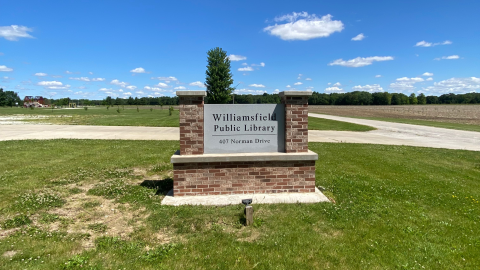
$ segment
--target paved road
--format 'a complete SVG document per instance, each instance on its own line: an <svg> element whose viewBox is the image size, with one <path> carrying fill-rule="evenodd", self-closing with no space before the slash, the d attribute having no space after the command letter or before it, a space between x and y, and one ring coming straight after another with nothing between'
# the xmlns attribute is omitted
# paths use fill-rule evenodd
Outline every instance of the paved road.
<svg viewBox="0 0 480 270"><path fill-rule="evenodd" d="M377 130L366 132L319 131L309 131L309 141L324 142L370 143L375 144L405 145L453 149L463 149L467 150L480 151L480 132L466 131L431 127L427 126L405 124L371 120L344 117L327 115L310 113L309 116L370 126L377 128Z"/></svg>
<svg viewBox="0 0 480 270"><path fill-rule="evenodd" d="M332 142L363 143L418 146L440 148L473 150L480 151L480 132L463 131L422 126L352 118L315 114L309 114L309 116L366 125L377 128L377 130L366 132L328 131L309 131L309 142ZM91 126L69 125L0 125L0 141L11 140L36 139L58 139L62 138L73 139L110 139L133 140L179 140L179 129L171 127L143 127L121 126Z"/></svg>

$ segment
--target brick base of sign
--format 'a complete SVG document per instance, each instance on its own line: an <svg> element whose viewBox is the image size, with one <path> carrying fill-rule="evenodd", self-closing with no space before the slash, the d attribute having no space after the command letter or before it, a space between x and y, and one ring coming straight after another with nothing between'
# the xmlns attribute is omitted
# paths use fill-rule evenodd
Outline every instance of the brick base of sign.
<svg viewBox="0 0 480 270"><path fill-rule="evenodd" d="M173 196L213 195L247 194L258 193L274 193L295 192L306 193L315 192L315 161L311 160L305 161L288 161L222 162L194 163L174 163L174 183Z"/></svg>

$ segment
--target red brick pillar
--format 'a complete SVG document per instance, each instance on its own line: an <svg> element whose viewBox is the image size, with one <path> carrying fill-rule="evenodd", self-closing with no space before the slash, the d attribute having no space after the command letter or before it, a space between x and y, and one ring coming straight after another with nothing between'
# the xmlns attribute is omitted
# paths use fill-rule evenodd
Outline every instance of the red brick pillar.
<svg viewBox="0 0 480 270"><path fill-rule="evenodd" d="M282 99L282 103L285 105L285 149L286 153L308 152L308 97L312 95L312 92L308 91L285 91L280 93Z"/></svg>
<svg viewBox="0 0 480 270"><path fill-rule="evenodd" d="M176 94L179 98L180 112L180 155L200 155L204 153L204 98L206 95L206 91L177 91Z"/></svg>

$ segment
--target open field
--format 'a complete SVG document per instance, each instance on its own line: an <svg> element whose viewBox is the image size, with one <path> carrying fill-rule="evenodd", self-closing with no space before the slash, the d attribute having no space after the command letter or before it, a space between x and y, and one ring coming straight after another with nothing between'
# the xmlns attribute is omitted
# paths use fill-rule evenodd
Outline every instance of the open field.
<svg viewBox="0 0 480 270"><path fill-rule="evenodd" d="M321 106L313 105L309 107L309 112L341 116L354 117L376 120L422 125L454 129L474 131L480 131L480 105L415 105L393 106Z"/></svg>
<svg viewBox="0 0 480 270"><path fill-rule="evenodd" d="M5 123L14 123L18 124L25 123L37 124L42 123L65 125L91 125L114 126L140 126L163 127L179 127L179 114L178 110L173 111L170 117L167 105L163 107L162 111L159 106L139 106L138 112L136 107L130 106L120 106L118 107L110 107L107 111L106 107L89 107L86 111L82 108L76 109L57 109L35 108L35 110L19 108L0 108L0 124ZM362 131L375 130L373 128L366 126L324 119L314 118L309 118L309 129L316 130Z"/></svg>
<svg viewBox="0 0 480 270"><path fill-rule="evenodd" d="M316 183L326 188L325 194L335 203L279 205L255 205L255 226L243 227L243 206L213 207L172 207L159 205L164 193L172 186L170 156L178 147L178 141L138 141L50 140L46 141L18 141L0 142L0 265L1 269L172 269L326 269L479 269L480 263L480 157L477 152L396 146L314 143L309 144L310 149L320 154L316 169Z"/></svg>

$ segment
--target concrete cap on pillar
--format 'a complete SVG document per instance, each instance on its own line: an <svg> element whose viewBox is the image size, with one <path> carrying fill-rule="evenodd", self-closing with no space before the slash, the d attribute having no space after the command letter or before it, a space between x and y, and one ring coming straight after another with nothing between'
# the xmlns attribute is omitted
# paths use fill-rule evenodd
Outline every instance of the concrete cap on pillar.
<svg viewBox="0 0 480 270"><path fill-rule="evenodd" d="M208 95L207 94L206 91L176 91L176 95L180 97L198 96L204 97Z"/></svg>
<svg viewBox="0 0 480 270"><path fill-rule="evenodd" d="M280 96L310 96L314 93L311 91L284 91L279 93Z"/></svg>

